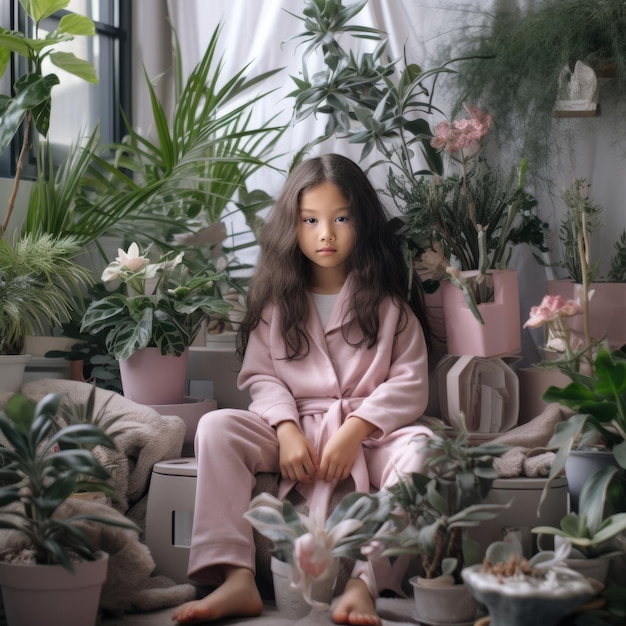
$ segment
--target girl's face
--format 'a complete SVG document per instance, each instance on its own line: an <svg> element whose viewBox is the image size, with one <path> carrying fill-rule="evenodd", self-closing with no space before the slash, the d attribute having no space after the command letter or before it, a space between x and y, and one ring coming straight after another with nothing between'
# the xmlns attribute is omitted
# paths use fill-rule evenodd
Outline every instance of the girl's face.
<svg viewBox="0 0 626 626"><path fill-rule="evenodd" d="M339 290L347 275L347 261L355 247L356 236L349 212L349 202L336 185L327 181L302 193L300 204L300 218L298 230L298 243L302 252L312 265L313 275L313 287L331 293Z"/></svg>

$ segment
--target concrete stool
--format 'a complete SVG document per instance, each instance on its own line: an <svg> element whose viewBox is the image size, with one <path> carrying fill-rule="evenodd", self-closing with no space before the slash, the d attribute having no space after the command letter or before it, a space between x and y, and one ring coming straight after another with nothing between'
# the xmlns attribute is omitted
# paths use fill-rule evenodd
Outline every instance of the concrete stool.
<svg viewBox="0 0 626 626"><path fill-rule="evenodd" d="M189 582L187 576L197 477L197 463L195 458L180 458L156 463L153 468L147 502L145 539L156 565L154 573L166 576L180 584Z"/></svg>

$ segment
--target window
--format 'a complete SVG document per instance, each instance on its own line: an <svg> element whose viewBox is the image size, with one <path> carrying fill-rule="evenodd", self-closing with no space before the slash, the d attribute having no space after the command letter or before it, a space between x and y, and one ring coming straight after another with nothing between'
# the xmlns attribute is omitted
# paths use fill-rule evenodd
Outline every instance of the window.
<svg viewBox="0 0 626 626"><path fill-rule="evenodd" d="M98 123L102 143L119 141L124 133L121 110L130 117L131 107L131 66L130 61L131 3L126 0L71 0L66 10L60 11L41 23L40 29L53 31L64 13L71 11L90 17L96 24L96 37L78 37L58 50L71 51L81 58L89 60L95 67L100 82L96 85L90 84L51 65L44 68L44 73L53 72L58 74L61 83L53 88L50 130L48 138L52 146L55 163L61 160L67 146L78 141L81 134L89 134ZM0 24L6 28L24 31L26 27L25 15L18 0L12 0L0 9ZM0 157L0 176L11 177L13 173L19 147L19 138L15 139L12 148ZM0 83L0 92L9 93L16 76L26 69L18 63L8 71ZM34 169L31 163L24 175L34 175Z"/></svg>

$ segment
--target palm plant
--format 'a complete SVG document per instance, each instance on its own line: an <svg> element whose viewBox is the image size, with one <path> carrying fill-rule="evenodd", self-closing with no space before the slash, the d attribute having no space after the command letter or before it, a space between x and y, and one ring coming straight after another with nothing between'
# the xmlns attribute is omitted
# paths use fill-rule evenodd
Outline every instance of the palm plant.
<svg viewBox="0 0 626 626"><path fill-rule="evenodd" d="M184 84L178 44L175 71L175 107L170 121L146 73L146 83L150 94L156 141L129 126L128 134L122 142L109 146L112 158L96 158L77 208L80 230L91 236L104 232L123 234L134 232L133 239L141 236L140 244L155 240L163 249L173 235L183 232L194 233L221 220L231 211L240 209L251 226L255 226L255 212L269 205L271 199L263 192L246 188L248 179L261 168L268 167L276 156L272 151L286 127L270 120L256 127L252 121L252 113L256 105L270 93L262 91L246 98L245 94L279 71L273 70L252 78L245 76L245 66L221 85L223 62L216 53L221 28L217 27L213 33L205 53Z"/></svg>

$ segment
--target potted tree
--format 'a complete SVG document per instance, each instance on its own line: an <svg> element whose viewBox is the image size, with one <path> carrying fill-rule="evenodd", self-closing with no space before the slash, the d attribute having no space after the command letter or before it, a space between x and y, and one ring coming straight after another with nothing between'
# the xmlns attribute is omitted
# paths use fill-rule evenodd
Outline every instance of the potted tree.
<svg viewBox="0 0 626 626"><path fill-rule="evenodd" d="M45 622L52 625L92 626L96 621L101 586L106 578L108 555L97 550L86 532L90 524L105 524L119 526L139 531L132 523L88 513L66 517L63 512L65 503L76 491L101 491L115 498L115 492L106 484L109 474L100 464L93 451L94 446L116 447L111 434L107 433L113 422L102 423L99 416L93 414L95 386L84 409L77 413L85 415L85 420L63 422L62 394L49 394L36 404L19 394L10 397L0 415L0 431L5 443L0 449L2 464L0 471L0 527L5 534L14 533L13 542L5 541L0 561L0 578L8 626L34 626L41 623L43 605L46 611ZM45 599L38 599L37 594L43 591Z"/></svg>
<svg viewBox="0 0 626 626"><path fill-rule="evenodd" d="M94 35L94 23L89 18L72 13L64 16L55 32L39 38L39 23L52 13L68 5L70 0L46 0L38 3L22 3L28 16L32 20L35 38L27 38L21 33L3 30L0 34L0 75L5 72L12 53L26 59L28 72L16 80L13 97L0 96L0 152L4 152L19 129L23 128L22 148L17 164L12 191L0 230L0 356L3 362L17 362L17 373L0 377L5 386L10 378L10 390L15 391L21 384L26 358L21 355L26 335L35 331L42 331L49 325L58 325L68 319L73 295L80 294L80 288L90 280L90 274L74 260L82 248L72 236L53 234L43 231L8 237L8 225L13 212L24 159L35 129L43 135L47 135L51 100L51 89L60 81L54 73L43 75L42 61L47 58L55 65L83 79L96 82L94 66L70 53L57 51L57 46L78 36Z"/></svg>

